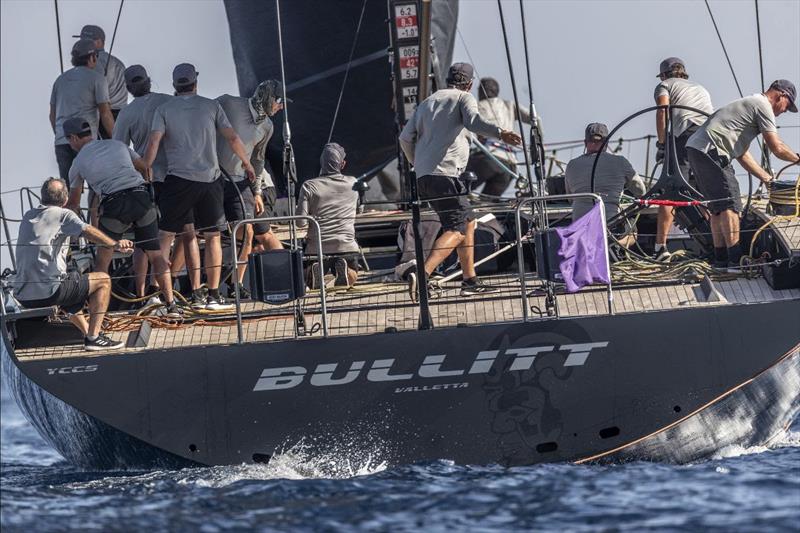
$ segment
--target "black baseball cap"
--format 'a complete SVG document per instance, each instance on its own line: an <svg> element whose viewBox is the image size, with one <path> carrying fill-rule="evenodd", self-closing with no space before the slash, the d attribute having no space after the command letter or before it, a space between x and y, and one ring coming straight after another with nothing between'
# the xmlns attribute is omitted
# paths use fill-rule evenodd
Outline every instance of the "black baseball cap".
<svg viewBox="0 0 800 533"><path fill-rule="evenodd" d="M105 41L105 34L102 28L98 26L94 25L84 25L79 35L74 35L73 37L84 39L88 39L93 40L99 39Z"/></svg>
<svg viewBox="0 0 800 533"><path fill-rule="evenodd" d="M71 117L64 122L62 128L63 126L64 135L67 137L71 135L79 135L87 133L91 133L91 126L86 120L81 117Z"/></svg>
<svg viewBox="0 0 800 533"><path fill-rule="evenodd" d="M779 91L788 96L790 102L789 111L795 113L799 112L796 104L797 93L795 85L790 81L783 79L779 79L772 83L769 88L775 90Z"/></svg>
<svg viewBox="0 0 800 533"><path fill-rule="evenodd" d="M84 39L82 38L75 42L72 48L71 52L72 56L80 58L80 57L84 57L96 52L94 41L89 39Z"/></svg>
<svg viewBox="0 0 800 533"><path fill-rule="evenodd" d="M173 85L187 85L196 82L198 73L193 65L189 63L183 63L176 66L173 71Z"/></svg>
<svg viewBox="0 0 800 533"><path fill-rule="evenodd" d="M461 62L452 64L448 70L447 81L449 83L464 84L470 82L474 77L474 70L472 64Z"/></svg>
<svg viewBox="0 0 800 533"><path fill-rule="evenodd" d="M135 83L147 79L148 75L146 69L141 65L136 64L128 67L125 71L125 80L126 84Z"/></svg>
<svg viewBox="0 0 800 533"><path fill-rule="evenodd" d="M680 58L674 57L669 57L660 62L659 73L656 77L660 77L663 74L668 73L672 71L674 67L679 65L685 68L685 63Z"/></svg>
<svg viewBox="0 0 800 533"><path fill-rule="evenodd" d="M608 129L606 125L602 123L591 123L586 126L585 132L585 140L599 141L603 140L607 137L609 133Z"/></svg>

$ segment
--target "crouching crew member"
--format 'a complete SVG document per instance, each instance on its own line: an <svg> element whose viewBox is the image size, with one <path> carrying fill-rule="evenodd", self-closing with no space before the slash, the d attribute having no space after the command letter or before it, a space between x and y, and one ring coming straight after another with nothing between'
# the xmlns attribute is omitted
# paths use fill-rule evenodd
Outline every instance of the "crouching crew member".
<svg viewBox="0 0 800 533"><path fill-rule="evenodd" d="M70 170L70 195L69 206L74 209L78 208L84 180L100 196L99 229L115 239L120 239L128 231L133 229L137 247L146 252L167 303L167 314L176 317L181 315L173 299L171 279L167 260L161 255L156 210L141 173L147 174L148 168L143 159L129 147L117 140L93 140L88 122L76 117L65 122L64 129L72 148L78 153ZM98 249L95 267L96 271L107 273L113 252L112 248L105 247Z"/></svg>
<svg viewBox="0 0 800 533"><path fill-rule="evenodd" d="M644 194L645 188L642 180L625 157L604 151L600 154L595 173L594 192L602 198L605 208L606 220L618 214L620 210L619 205L622 193L626 189L638 197ZM567 193L592 193L591 177L594 161L608 136L608 127L601 123L590 123L585 130L585 153L569 162L565 172L565 184ZM572 221L576 220L592 209L594 203L590 198L572 200ZM620 244L628 247L636 237L632 234L633 229L627 227L627 221L623 226Z"/></svg>
<svg viewBox="0 0 800 533"><path fill-rule="evenodd" d="M325 259L324 268L326 272L333 270L336 275L335 285L350 286L356 282L360 249L355 238L355 220L359 198L358 192L354 188L356 177L343 175L342 171L346 164L346 152L338 143L327 143L323 149L320 159L321 170L318 177L304 181L300 189L296 215L301 216L313 216L321 228L322 254L335 256ZM316 226L310 225L306 240L305 254L310 257L318 254ZM318 268L315 262L311 267L312 288L319 288L323 281L318 279ZM307 221L298 221L298 226L304 226Z"/></svg>
<svg viewBox="0 0 800 533"><path fill-rule="evenodd" d="M268 80L261 83L250 98L233 96L226 94L216 98L228 119L244 145L244 151L250 158L250 162L258 178L254 181L247 179L242 162L222 134L218 134L217 143L217 153L220 166L232 180L224 179L224 205L225 217L232 227L238 221L259 216L264 212L264 202L261 193L261 175L264 170L266 148L274 130L273 124L269 117L274 115L283 108L281 89L280 84L274 80ZM270 232L270 224L261 222L242 226L236 238L244 241L240 249L239 260L245 261L252 250L253 234L270 243L268 249L280 248L280 243L276 247L273 242L278 240ZM245 274L246 263L238 266L238 279L241 284ZM244 298L248 297L245 290Z"/></svg>
<svg viewBox="0 0 800 533"><path fill-rule="evenodd" d="M414 165L418 181L420 199L453 196L449 198L429 202L440 218L443 231L425 260L424 270L428 276L456 249L463 273L461 295L466 296L495 291L477 278L474 265L474 245L475 217L465 196L466 188L459 179L465 168L469 157L469 142L465 129L485 137L498 138L508 144L521 145L521 137L515 132L503 129L485 120L478 113L477 102L470 92L473 82L473 67L466 63L455 63L450 67L447 78L447 88L439 90L420 103L399 137L401 147L408 160ZM416 276L409 272L409 289L412 299L416 297Z"/></svg>
<svg viewBox="0 0 800 533"><path fill-rule="evenodd" d="M102 322L110 300L111 280L106 272L79 273L67 271L66 259L70 237L84 236L93 242L117 251L128 252L132 251L132 242L125 240L116 241L94 227L82 221L73 211L64 208L68 199L68 187L62 179L50 178L43 185L41 191L41 205L26 212L20 224L16 250L17 273L12 281L15 296L23 306L30 308L57 306L68 312L70 321L85 335L84 346L86 350L99 351L120 349L124 344L104 336L101 331ZM89 311L88 323L82 312L83 306L88 301Z"/></svg>
<svg viewBox="0 0 800 533"><path fill-rule="evenodd" d="M173 72L173 83L177 95L160 106L155 112L145 159L149 167L153 164L162 139L167 157L167 175L159 195L160 227L162 231L161 247L164 258L168 258L175 234L183 230L185 226L197 224L205 239L205 270L207 278L208 296L201 290L200 270L190 270L190 280L192 287L191 307L195 309L220 310L232 310L233 306L227 303L219 291L222 263L220 231L226 227L223 204L224 188L217 157L217 133L221 134L241 161L247 178L252 181L256 178L244 147L218 102L197 95L197 73L193 65L186 63L176 66ZM199 264L199 247L193 231L188 244L193 259L190 264Z"/></svg>
<svg viewBox="0 0 800 533"><path fill-rule="evenodd" d="M687 143L688 157L700 191L709 203L712 234L715 250L714 265L719 268L738 268L742 254L739 239L739 214L742 209L740 190L731 162L737 159L744 169L766 184L774 178L759 165L748 150L752 141L761 133L766 144L775 156L785 161L796 162L800 157L782 142L777 132L775 117L786 111L797 112L795 86L787 80L774 81L765 93L751 95L735 101L717 110L690 138Z"/></svg>

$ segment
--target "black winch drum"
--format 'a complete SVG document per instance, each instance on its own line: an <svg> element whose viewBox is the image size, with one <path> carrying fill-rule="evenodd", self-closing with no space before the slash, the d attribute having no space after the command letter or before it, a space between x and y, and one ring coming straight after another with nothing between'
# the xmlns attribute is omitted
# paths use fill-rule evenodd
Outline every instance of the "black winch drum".
<svg viewBox="0 0 800 533"><path fill-rule="evenodd" d="M796 210L795 201L794 197L795 193L796 181L776 181L770 187L770 199L769 204L771 213L775 215L786 215L790 216L794 214Z"/></svg>

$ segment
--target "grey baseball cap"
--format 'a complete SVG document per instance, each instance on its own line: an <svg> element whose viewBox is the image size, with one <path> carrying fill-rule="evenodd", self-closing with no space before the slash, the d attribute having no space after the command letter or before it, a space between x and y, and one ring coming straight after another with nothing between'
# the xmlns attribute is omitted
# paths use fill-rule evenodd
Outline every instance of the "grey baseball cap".
<svg viewBox="0 0 800 533"><path fill-rule="evenodd" d="M81 117L72 117L63 122L63 127L64 135L68 137L71 135L78 135L86 133L91 133L91 127L88 121Z"/></svg>
<svg viewBox="0 0 800 533"><path fill-rule="evenodd" d="M467 83L474 78L474 70L471 64L462 62L458 62L450 66L447 77L447 83L451 82L460 84Z"/></svg>
<svg viewBox="0 0 800 533"><path fill-rule="evenodd" d="M147 79L148 75L146 69L141 65L136 64L128 67L125 71L125 82L128 84L138 82Z"/></svg>
<svg viewBox="0 0 800 533"><path fill-rule="evenodd" d="M94 25L84 25L79 35L74 35L73 37L84 39L89 39L94 40L99 39L105 41L105 34L102 28L98 26Z"/></svg>
<svg viewBox="0 0 800 533"><path fill-rule="evenodd" d="M675 66L679 65L685 68L685 63L680 58L674 57L669 57L660 62L659 73L656 77L660 77L662 74L670 72Z"/></svg>
<svg viewBox="0 0 800 533"><path fill-rule="evenodd" d="M607 137L609 133L608 129L606 125L602 123L591 123L586 126L585 132L585 140L589 140L598 141L603 140Z"/></svg>
<svg viewBox="0 0 800 533"><path fill-rule="evenodd" d="M193 65L189 63L183 63L178 65L174 68L172 76L174 85L187 85L196 82L198 73Z"/></svg>
<svg viewBox="0 0 800 533"><path fill-rule="evenodd" d="M769 88L780 91L786 95L787 95L790 101L789 112L798 113L796 102L797 93L795 85L790 81L783 79L779 79L772 83Z"/></svg>
<svg viewBox="0 0 800 533"><path fill-rule="evenodd" d="M94 41L89 39L80 39L75 42L72 48L71 54L75 57L83 57L96 52Z"/></svg>

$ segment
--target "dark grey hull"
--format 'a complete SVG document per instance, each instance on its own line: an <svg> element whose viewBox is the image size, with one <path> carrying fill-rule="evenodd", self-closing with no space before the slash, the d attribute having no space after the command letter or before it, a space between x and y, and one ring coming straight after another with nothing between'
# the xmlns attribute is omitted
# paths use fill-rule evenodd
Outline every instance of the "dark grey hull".
<svg viewBox="0 0 800 533"><path fill-rule="evenodd" d="M684 462L707 458L726 445L763 445L796 416L800 402L800 332L797 327L800 301L790 300L762 304L721 306L623 315L553 320L274 343L206 347L51 360L11 360L7 374L17 402L42 435L71 462L97 468L119 468L230 464L262 461L301 442L306 456L326 456L360 465L367 458L390 465L449 458L459 463L516 465L560 461L641 459Z"/></svg>

